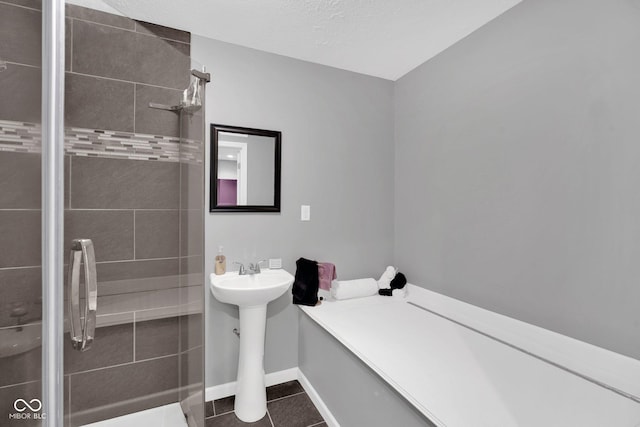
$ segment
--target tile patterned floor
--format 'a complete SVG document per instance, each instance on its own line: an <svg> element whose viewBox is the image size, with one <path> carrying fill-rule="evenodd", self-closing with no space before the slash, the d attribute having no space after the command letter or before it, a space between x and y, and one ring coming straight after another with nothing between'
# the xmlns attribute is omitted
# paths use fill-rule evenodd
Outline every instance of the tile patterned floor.
<svg viewBox="0 0 640 427"><path fill-rule="evenodd" d="M234 396L206 402L206 427L242 427L246 426L265 427L328 427L322 417L298 381L292 381L272 386L267 388L267 413L263 419L253 423L244 423L238 419L233 411L234 401Z"/></svg>

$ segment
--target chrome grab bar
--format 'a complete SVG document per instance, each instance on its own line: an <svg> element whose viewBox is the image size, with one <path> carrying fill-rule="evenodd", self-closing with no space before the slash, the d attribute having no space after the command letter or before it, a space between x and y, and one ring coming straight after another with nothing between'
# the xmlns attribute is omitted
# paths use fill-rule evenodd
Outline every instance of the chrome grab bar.
<svg viewBox="0 0 640 427"><path fill-rule="evenodd" d="M95 255L92 241L88 239L76 239L72 241L69 263L68 286L70 335L74 350L85 351L89 349L93 341L95 332L97 303L97 281ZM83 314L80 309L80 272L81 264L84 264L85 301Z"/></svg>

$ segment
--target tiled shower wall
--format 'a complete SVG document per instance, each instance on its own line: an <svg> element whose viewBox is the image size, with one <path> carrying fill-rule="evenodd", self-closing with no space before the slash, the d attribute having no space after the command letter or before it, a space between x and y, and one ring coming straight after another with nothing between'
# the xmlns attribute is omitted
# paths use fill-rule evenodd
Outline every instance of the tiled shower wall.
<svg viewBox="0 0 640 427"><path fill-rule="evenodd" d="M148 108L149 102L177 104L190 80L190 34L76 6L67 6L65 120L65 249L73 238L91 238L95 246L99 287L99 326L93 348L85 353L74 352L65 340L65 412L71 413L75 425L175 401L186 396L179 386L197 386L202 380L202 184L203 126L201 113L190 115ZM9 66L0 76L0 319L0 329L12 334L18 321L23 331L40 327L41 310L40 225L40 48L40 6L37 0L0 1L0 56ZM0 358L0 417L4 418L15 397L38 397L40 393L40 347L19 354ZM11 317L17 311L26 310L25 316ZM23 420L16 425L29 425Z"/></svg>

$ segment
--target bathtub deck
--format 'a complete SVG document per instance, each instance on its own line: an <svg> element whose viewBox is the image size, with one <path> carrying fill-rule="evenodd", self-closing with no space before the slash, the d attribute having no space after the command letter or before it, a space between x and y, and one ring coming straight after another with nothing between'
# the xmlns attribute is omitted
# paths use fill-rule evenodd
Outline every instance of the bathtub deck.
<svg viewBox="0 0 640 427"><path fill-rule="evenodd" d="M640 404L630 399L470 329L408 303L412 301L420 305L421 288L411 287L407 300L376 296L343 301L324 301L320 307L301 307L303 311L336 338L393 387L422 413L437 425L450 427L485 426L624 426L635 427L640 425Z"/></svg>

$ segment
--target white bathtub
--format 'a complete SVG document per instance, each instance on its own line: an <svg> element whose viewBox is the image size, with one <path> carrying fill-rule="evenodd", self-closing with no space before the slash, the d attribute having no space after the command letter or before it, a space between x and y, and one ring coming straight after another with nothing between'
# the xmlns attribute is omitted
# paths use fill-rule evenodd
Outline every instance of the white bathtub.
<svg viewBox="0 0 640 427"><path fill-rule="evenodd" d="M313 327L301 321L300 338L301 368L339 421L349 410L348 399L355 398L353 407L363 412L362 401L376 401L367 410L385 413L394 403L394 397L378 390L357 402L353 392L340 395L339 376L348 375L359 368L339 368L339 357L328 346L343 346L387 384L424 418L411 417L407 425L424 425L430 422L438 426L459 427L478 426L504 427L515 426L621 426L640 427L640 362L576 340L466 304L409 284L409 297L405 300L376 296L343 301L324 301L320 307L301 307L307 317L337 340L325 340L316 334L313 339L322 343L322 348L310 341ZM337 372L342 372L332 380L337 386L332 388L328 379ZM322 353L332 354L329 360L323 360Z"/></svg>

